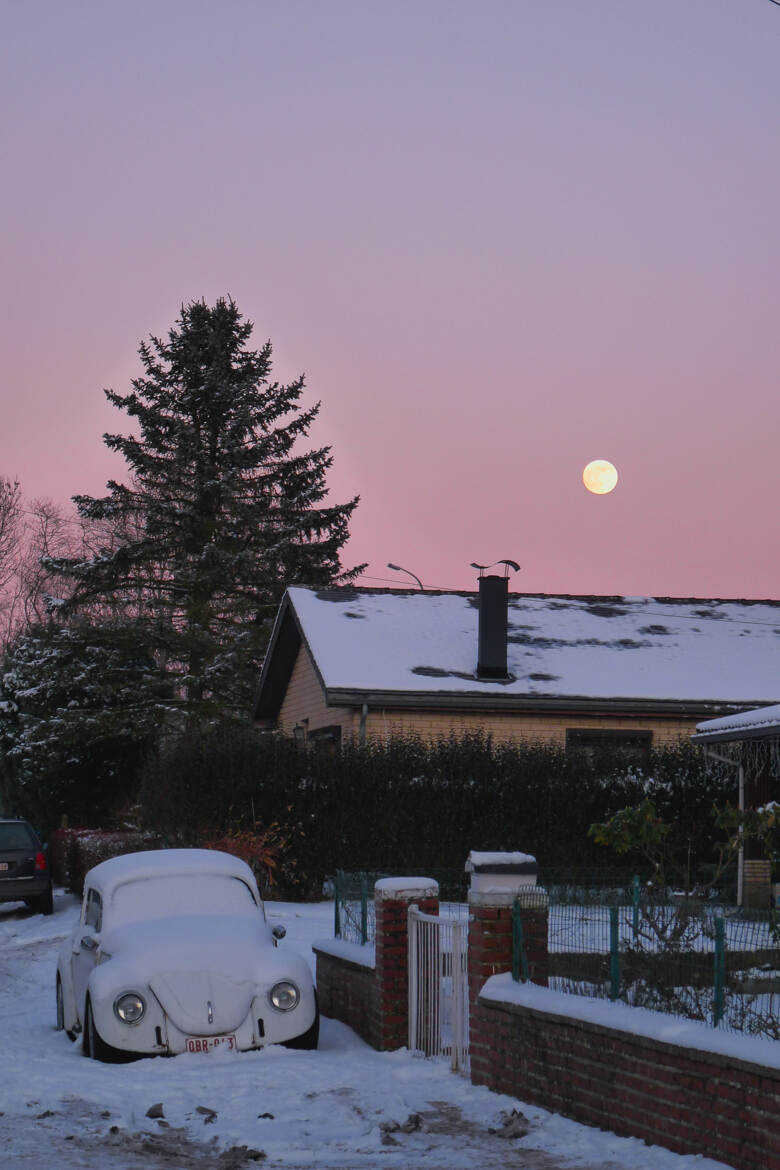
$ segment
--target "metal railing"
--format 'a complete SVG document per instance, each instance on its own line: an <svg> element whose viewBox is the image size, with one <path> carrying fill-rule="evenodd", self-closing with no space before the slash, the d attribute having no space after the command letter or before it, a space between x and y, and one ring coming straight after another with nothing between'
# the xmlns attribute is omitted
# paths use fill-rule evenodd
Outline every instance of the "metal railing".
<svg viewBox="0 0 780 1170"><path fill-rule="evenodd" d="M775 916L769 911L743 911L731 906L674 896L661 897L634 880L628 889L613 890L611 896L602 888L600 900L565 902L552 895L549 908L548 945L549 986L565 993L616 1000L710 1023L715 1027L780 1039L780 944ZM515 914L513 973L518 980L528 977L521 920Z"/></svg>
<svg viewBox="0 0 780 1170"><path fill-rule="evenodd" d="M369 882L369 875L364 873L348 874L339 871L334 880L334 937L364 945L375 942L375 929L374 881Z"/></svg>
<svg viewBox="0 0 780 1170"><path fill-rule="evenodd" d="M469 1034L467 953L468 924L459 917L428 915L411 906L409 910L409 942L408 961L409 983L409 1030L408 1045L411 1052L430 1057L448 1057L453 1071L464 1071L468 1066Z"/></svg>
<svg viewBox="0 0 780 1170"><path fill-rule="evenodd" d="M333 879L334 905L334 937L364 945L374 943L376 928L375 923L374 890L375 883L382 878L402 875L388 871L365 871L348 872L338 871ZM467 901L468 879L463 871L447 869L426 869L424 876L431 878L439 883L441 916L454 917L465 917L467 913Z"/></svg>

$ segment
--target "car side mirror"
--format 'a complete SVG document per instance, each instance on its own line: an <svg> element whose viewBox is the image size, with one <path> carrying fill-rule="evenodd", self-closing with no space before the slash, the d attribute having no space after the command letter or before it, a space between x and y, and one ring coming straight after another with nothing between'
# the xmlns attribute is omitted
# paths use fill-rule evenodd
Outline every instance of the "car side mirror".
<svg viewBox="0 0 780 1170"><path fill-rule="evenodd" d="M272 929L272 934L274 939L278 941L282 939L286 936L286 928L282 925L275 925Z"/></svg>

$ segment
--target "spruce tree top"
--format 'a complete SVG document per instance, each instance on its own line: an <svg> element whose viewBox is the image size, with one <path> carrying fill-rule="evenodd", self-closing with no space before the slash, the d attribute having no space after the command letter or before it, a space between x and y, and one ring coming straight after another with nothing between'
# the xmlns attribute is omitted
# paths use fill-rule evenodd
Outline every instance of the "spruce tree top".
<svg viewBox="0 0 780 1170"><path fill-rule="evenodd" d="M74 496L81 515L104 524L111 537L94 557L49 562L51 567L76 581L63 612L85 609L154 623L160 653L190 699L233 691L230 674L257 667L272 616L287 584L324 585L353 579L363 567L344 572L339 558L358 497L344 504L327 504L326 474L333 460L329 448L300 450L320 405L300 409L303 376L285 386L271 380L271 343L255 351L247 347L253 328L229 297L210 306L200 299L184 306L166 341L153 336L138 348L144 372L125 396L108 389L107 399L137 422L136 434L105 434L106 445L126 458L131 474L128 484L110 480L106 497Z"/></svg>

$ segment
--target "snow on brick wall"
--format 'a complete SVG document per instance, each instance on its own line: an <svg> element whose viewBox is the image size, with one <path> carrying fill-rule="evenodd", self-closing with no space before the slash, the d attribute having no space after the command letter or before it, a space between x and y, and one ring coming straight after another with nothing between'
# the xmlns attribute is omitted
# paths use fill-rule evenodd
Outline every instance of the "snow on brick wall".
<svg viewBox="0 0 780 1170"><path fill-rule="evenodd" d="M379 1048L379 986L373 968L352 963L345 957L327 953L315 946L319 1006L323 1016L340 1020L351 1028L374 1048Z"/></svg>
<svg viewBox="0 0 780 1170"><path fill-rule="evenodd" d="M780 1170L778 1122L780 1115L780 1068L752 1064L725 1054L700 1050L513 1003L504 1003L480 998L471 1015L471 1081L590 1125L646 1140L683 1154L702 1154L725 1162L739 1170Z"/></svg>

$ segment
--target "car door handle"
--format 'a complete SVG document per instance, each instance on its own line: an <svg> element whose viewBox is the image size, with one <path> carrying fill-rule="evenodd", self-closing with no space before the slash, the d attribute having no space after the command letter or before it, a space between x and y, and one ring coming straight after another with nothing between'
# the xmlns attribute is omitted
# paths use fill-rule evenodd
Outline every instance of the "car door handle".
<svg viewBox="0 0 780 1170"><path fill-rule="evenodd" d="M81 940L81 947L90 951L96 950L98 946L97 940L91 936L84 936Z"/></svg>

